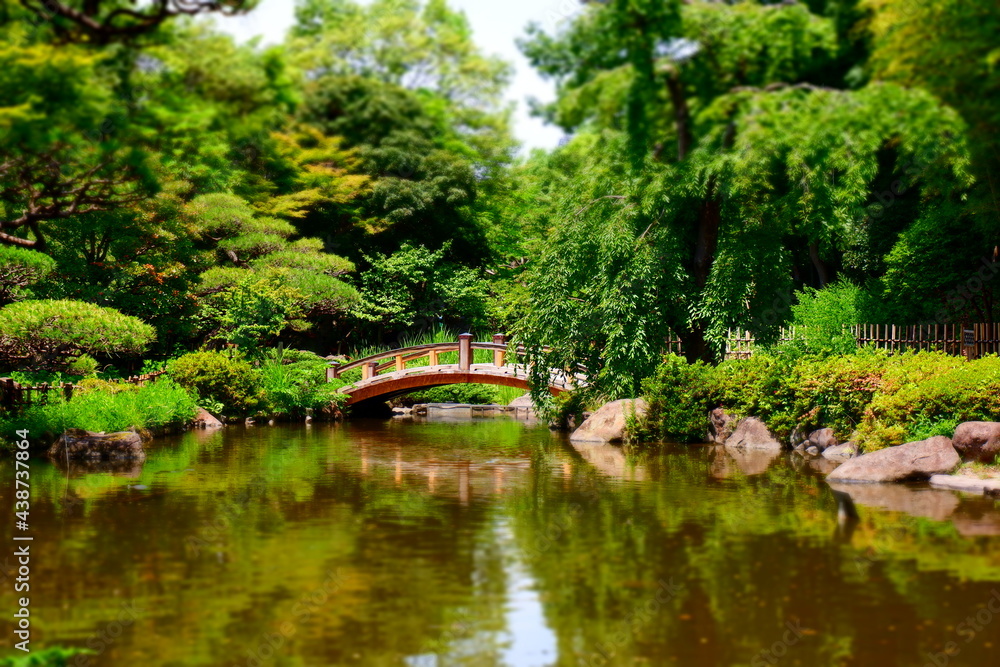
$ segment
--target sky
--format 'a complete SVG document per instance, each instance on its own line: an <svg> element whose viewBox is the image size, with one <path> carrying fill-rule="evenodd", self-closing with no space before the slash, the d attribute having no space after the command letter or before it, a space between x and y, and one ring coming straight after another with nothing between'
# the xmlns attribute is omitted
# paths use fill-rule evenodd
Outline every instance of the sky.
<svg viewBox="0 0 1000 667"><path fill-rule="evenodd" d="M522 143L522 153L534 148L551 148L557 145L563 135L562 131L530 116L527 101L531 96L547 102L554 98L553 86L539 77L516 47L515 39L523 35L525 26L534 20L551 32L559 22L572 15L580 6L579 0L449 0L449 7L465 11L473 30L475 41L485 53L499 56L514 65L516 70L506 96L516 103L514 126L515 135ZM242 42L256 36L262 36L264 45L280 43L293 21L294 0L262 0L256 9L244 16L219 18L218 26Z"/></svg>

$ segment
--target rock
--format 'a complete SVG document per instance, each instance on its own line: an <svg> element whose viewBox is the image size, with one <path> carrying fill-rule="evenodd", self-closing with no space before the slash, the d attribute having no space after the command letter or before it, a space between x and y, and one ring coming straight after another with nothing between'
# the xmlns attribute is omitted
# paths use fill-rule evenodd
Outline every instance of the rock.
<svg viewBox="0 0 1000 667"><path fill-rule="evenodd" d="M68 458L73 459L108 460L122 460L143 461L145 457L141 436L137 433L129 431L109 434L91 432L80 429L68 429L48 451L49 457L58 460Z"/></svg>
<svg viewBox="0 0 1000 667"><path fill-rule="evenodd" d="M793 451L804 452L807 445L808 438L801 423L795 427L790 435L790 444L793 450Z"/></svg>
<svg viewBox="0 0 1000 667"><path fill-rule="evenodd" d="M816 430L809 434L808 441L811 445L817 447L821 452L830 447L839 445L839 441L834 434L833 430L829 428Z"/></svg>
<svg viewBox="0 0 1000 667"><path fill-rule="evenodd" d="M827 477L828 481L853 482L897 482L925 480L936 474L950 473L960 463L960 459L950 439L944 436L936 436L926 440L908 443L900 446L887 448L849 460L840 466Z"/></svg>
<svg viewBox="0 0 1000 667"><path fill-rule="evenodd" d="M217 418L202 408L198 408L198 412L193 421L193 426L200 428L220 428L225 425Z"/></svg>
<svg viewBox="0 0 1000 667"><path fill-rule="evenodd" d="M829 447L823 450L822 456L827 459L838 462L845 462L856 457L858 453L856 445L851 442L846 443Z"/></svg>
<svg viewBox="0 0 1000 667"><path fill-rule="evenodd" d="M764 423L757 418L751 417L740 421L735 431L724 443L727 448L768 451L781 451L783 446L769 431Z"/></svg>
<svg viewBox="0 0 1000 667"><path fill-rule="evenodd" d="M709 412L709 425L707 441L723 445L732 434L732 426L733 418L729 415L721 408L717 408Z"/></svg>
<svg viewBox="0 0 1000 667"><path fill-rule="evenodd" d="M1000 479L981 479L973 477L958 475L935 475L930 478L930 485L937 488L942 488L956 490L979 495L991 495L994 493L1000 493Z"/></svg>
<svg viewBox="0 0 1000 667"><path fill-rule="evenodd" d="M622 399L605 404L585 420L570 436L570 440L576 442L619 442L625 439L628 419L634 414L638 418L644 417L648 409L647 403L642 399Z"/></svg>
<svg viewBox="0 0 1000 667"><path fill-rule="evenodd" d="M1000 454L1000 422L964 422L956 428L953 438L954 445L965 461L977 461L985 463L993 463Z"/></svg>
<svg viewBox="0 0 1000 667"><path fill-rule="evenodd" d="M804 449L805 453L811 456L817 457L821 455L822 451L820 448L815 445L811 444Z"/></svg>

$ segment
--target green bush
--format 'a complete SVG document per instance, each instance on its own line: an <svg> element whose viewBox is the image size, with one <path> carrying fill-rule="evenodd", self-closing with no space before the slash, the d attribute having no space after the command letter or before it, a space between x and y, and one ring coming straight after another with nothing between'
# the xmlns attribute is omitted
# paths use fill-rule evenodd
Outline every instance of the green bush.
<svg viewBox="0 0 1000 667"><path fill-rule="evenodd" d="M33 300L19 302L0 308L0 357L6 355L17 358L28 357L30 367L57 370L64 367L69 360L85 353L112 354L140 354L155 337L155 329L136 318L124 315L116 310L78 301L64 300Z"/></svg>
<svg viewBox="0 0 1000 667"><path fill-rule="evenodd" d="M945 428L947 424L968 421L992 421L1000 419L1000 358L994 355L970 362L962 358L931 352L901 354L894 357L885 375L882 388L873 399L858 430L858 441L868 450L896 445Z"/></svg>
<svg viewBox="0 0 1000 667"><path fill-rule="evenodd" d="M263 405L264 393L261 384L261 374L238 352L199 351L178 357L169 364L169 375L181 385L196 394L202 406L211 411L222 412L228 416L236 415L243 416L255 413Z"/></svg>
<svg viewBox="0 0 1000 667"><path fill-rule="evenodd" d="M99 369L99 365L97 361L89 355L84 354L71 361L67 366L67 373L74 376L87 377L96 375Z"/></svg>
<svg viewBox="0 0 1000 667"><path fill-rule="evenodd" d="M0 245L0 305L20 300L30 296L29 287L46 277L56 269L56 263L50 256L38 251L6 245Z"/></svg>
<svg viewBox="0 0 1000 667"><path fill-rule="evenodd" d="M500 392L494 385L468 384L454 384L440 387L436 387L415 392L406 396L402 403L411 405L418 403L453 403L477 405L501 404Z"/></svg>
<svg viewBox="0 0 1000 667"><path fill-rule="evenodd" d="M800 347L805 353L822 355L837 354L848 354L858 349L851 325L860 323L859 305L862 295L861 288L847 281L832 284L820 290L807 288L796 294L797 303L792 306L793 324L797 330L797 338L788 345Z"/></svg>
<svg viewBox="0 0 1000 667"><path fill-rule="evenodd" d="M649 409L646 418L636 425L636 436L643 440L649 438L678 440L686 442L702 441L707 428L706 415L709 408L710 380L713 369L702 362L688 364L685 359L673 354L668 354L654 376L643 381L642 390L649 403Z"/></svg>
<svg viewBox="0 0 1000 667"><path fill-rule="evenodd" d="M758 352L748 359L724 361L712 371L710 382L710 404L721 406L738 417L755 416L761 419L779 434L787 434L794 428L796 421L793 412L795 385L789 381L793 374L796 358L788 353Z"/></svg>
<svg viewBox="0 0 1000 667"><path fill-rule="evenodd" d="M970 362L961 357L932 352L894 354L869 347L846 355L797 355L784 348L757 353L749 359L726 361L713 368L687 364L678 357L669 356L654 377L644 382L644 394L650 404L650 412L642 433L643 437L697 439L706 427L704 407L720 406L736 417L754 416L763 420L777 437L787 438L796 425L806 432L820 428L831 427L841 440L852 439L867 451L939 435L952 435L956 426L963 421L1000 419L1000 357L992 356Z"/></svg>
<svg viewBox="0 0 1000 667"><path fill-rule="evenodd" d="M16 429L27 429L36 437L54 437L69 428L79 428L97 432L116 432L131 429L147 429L184 424L194 418L197 408L194 397L179 385L168 379L163 378L141 387L124 384L114 384L95 379L84 381L68 402L60 393L52 392L46 404L32 406L20 414L3 418L0 422L0 432L11 436Z"/></svg>
<svg viewBox="0 0 1000 667"><path fill-rule="evenodd" d="M264 392L264 411L271 416L302 416L307 410L320 410L333 403L341 407L346 403L346 396L336 391L346 384L342 381L326 382L326 373L329 363L314 353L277 348L266 353L260 365L261 384Z"/></svg>

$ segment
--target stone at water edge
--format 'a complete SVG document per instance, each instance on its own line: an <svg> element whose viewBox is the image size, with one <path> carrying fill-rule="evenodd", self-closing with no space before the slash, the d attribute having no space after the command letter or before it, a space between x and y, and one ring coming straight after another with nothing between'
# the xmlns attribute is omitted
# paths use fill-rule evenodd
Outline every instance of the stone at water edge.
<svg viewBox="0 0 1000 667"><path fill-rule="evenodd" d="M982 495L995 495L1000 494L1000 479L978 479L973 477L958 475L935 475L930 478L930 483L932 487L942 488L955 490Z"/></svg>
<svg viewBox="0 0 1000 667"><path fill-rule="evenodd" d="M896 482L928 480L932 475L949 473L959 465L961 459L952 444L951 439L944 436L936 436L926 440L914 442L881 450L851 459L840 466L827 477L827 481L852 482Z"/></svg>
<svg viewBox="0 0 1000 667"><path fill-rule="evenodd" d="M732 435L733 418L729 415L721 408L717 408L709 411L709 426L707 438L707 442L713 442L720 445L725 443L728 438Z"/></svg>
<svg viewBox="0 0 1000 667"><path fill-rule="evenodd" d="M207 411L202 408L198 408L198 411L193 421L193 426L200 428L220 428L225 425L217 418Z"/></svg>
<svg viewBox="0 0 1000 667"><path fill-rule="evenodd" d="M724 443L727 448L768 451L782 451L784 447L770 432L764 423L756 418L750 417L740 421L735 431Z"/></svg>
<svg viewBox="0 0 1000 667"><path fill-rule="evenodd" d="M1000 454L1000 422L964 422L956 428L953 438L954 446L966 461L976 461L986 463L993 463Z"/></svg>
<svg viewBox="0 0 1000 667"><path fill-rule="evenodd" d="M821 453L828 448L838 446L839 442L832 429L828 428L812 431L807 438L808 446L814 446L818 448Z"/></svg>
<svg viewBox="0 0 1000 667"><path fill-rule="evenodd" d="M66 458L75 459L130 460L140 461L146 459L141 436L137 433L129 431L109 434L95 433L80 429L67 429L48 451L48 456L57 460Z"/></svg>
<svg viewBox="0 0 1000 667"><path fill-rule="evenodd" d="M843 444L829 447L822 451L822 456L830 461L845 462L856 457L858 453L857 448L851 441Z"/></svg>
<svg viewBox="0 0 1000 667"><path fill-rule="evenodd" d="M585 442L622 442L626 436L628 419L634 414L636 418L642 418L647 414L648 406L644 399L622 399L605 404L586 419L570 436L570 441Z"/></svg>

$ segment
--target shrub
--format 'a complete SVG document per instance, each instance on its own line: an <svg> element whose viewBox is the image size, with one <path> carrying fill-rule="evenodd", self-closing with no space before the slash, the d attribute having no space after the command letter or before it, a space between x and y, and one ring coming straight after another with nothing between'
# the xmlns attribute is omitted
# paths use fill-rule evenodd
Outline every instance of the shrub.
<svg viewBox="0 0 1000 667"><path fill-rule="evenodd" d="M859 442L869 451L917 439L923 434L947 428L948 424L969 421L991 421L1000 419L1000 358L992 356L969 362L962 358L935 352L905 353L893 358L886 372L881 390L873 399L858 430Z"/></svg>
<svg viewBox="0 0 1000 667"><path fill-rule="evenodd" d="M154 329L140 320L123 314L116 310L78 301L66 300L35 300L15 303L0 308L0 355L30 358L29 367L55 369L63 368L70 359L85 353L96 354L139 354L155 337Z"/></svg>
<svg viewBox="0 0 1000 667"><path fill-rule="evenodd" d="M829 426L840 439L853 438L867 451L938 435L952 435L957 424L967 420L1000 420L1000 358L993 356L971 362L938 352L892 354L869 347L852 354L829 356L788 354L786 349L759 353L748 359L723 362L713 369L700 364L688 365L680 357L668 356L653 378L644 381L644 393L650 404L650 412L640 436L697 440L705 427L704 408L716 405L739 417L754 416L763 420L775 435L786 438L797 425L806 431Z"/></svg>
<svg viewBox="0 0 1000 667"><path fill-rule="evenodd" d="M204 315L217 326L211 338L239 345L244 348L253 348L282 332L289 325L301 328L305 325L298 320L305 314L301 303L303 299L302 294L273 278L265 278L248 275L230 288L212 297L205 306Z"/></svg>
<svg viewBox="0 0 1000 667"><path fill-rule="evenodd" d="M792 306L793 323L798 330L798 338L789 345L800 347L805 353L822 355L837 354L848 354L857 349L857 343L850 326L860 321L859 304L862 293L860 287L845 281L832 284L820 290L808 287L797 293L797 303Z"/></svg>
<svg viewBox="0 0 1000 667"><path fill-rule="evenodd" d="M261 383L264 395L264 411L273 416L302 416L306 410L319 410L334 403L341 407L346 401L347 396L337 393L337 389L345 385L344 381L326 382L326 371L329 366L327 361L312 353L279 348L266 352L260 367Z"/></svg>
<svg viewBox="0 0 1000 667"><path fill-rule="evenodd" d="M654 376L643 381L641 389L649 404L649 408L646 419L636 425L636 436L640 438L674 439L686 442L702 441L706 431L706 414L709 407L710 379L713 369L700 361L689 365L684 358L671 354L666 356Z"/></svg>
<svg viewBox="0 0 1000 667"><path fill-rule="evenodd" d="M96 375L99 368L99 364L94 358L89 355L84 354L71 361L67 366L67 373L76 376L87 377Z"/></svg>
<svg viewBox="0 0 1000 667"><path fill-rule="evenodd" d="M491 385L471 384L457 384L427 389L412 393L406 396L402 403L411 405L417 403L455 403L477 405L484 405L499 404L501 400L497 387Z"/></svg>
<svg viewBox="0 0 1000 667"><path fill-rule="evenodd" d="M149 429L186 423L194 418L197 409L194 398L180 386L168 379L163 378L142 387L124 384L114 384L95 379L85 381L70 401L66 401L61 394L53 392L46 404L32 406L19 415L4 418L0 423L0 431L9 436L17 429L27 429L35 436L55 436L70 428L79 428L97 432L116 432L131 429Z"/></svg>
<svg viewBox="0 0 1000 667"><path fill-rule="evenodd" d="M169 364L169 373L179 384L195 393L203 406L209 409L242 416L253 413L261 406L263 399L260 373L238 352L225 353L214 351L200 351L180 356Z"/></svg>
<svg viewBox="0 0 1000 667"><path fill-rule="evenodd" d="M792 355L772 352L758 352L748 359L724 361L712 371L709 399L712 405L725 407L729 412L741 417L755 416L761 419L780 435L788 434L794 427L797 421L793 412L795 387L791 379L796 360Z"/></svg>
<svg viewBox="0 0 1000 667"><path fill-rule="evenodd" d="M861 422L868 406L875 395L883 386L883 377L892 358L887 351L867 347L855 354L824 357L802 357L794 366L789 383L794 389L794 401L790 407L789 414L792 422L808 431L823 427L833 428L837 436L842 439L848 438Z"/></svg>
<svg viewBox="0 0 1000 667"><path fill-rule="evenodd" d="M52 258L41 252L12 246L0 245L0 305L20 300L30 295L27 288L47 276L55 270L56 264Z"/></svg>

